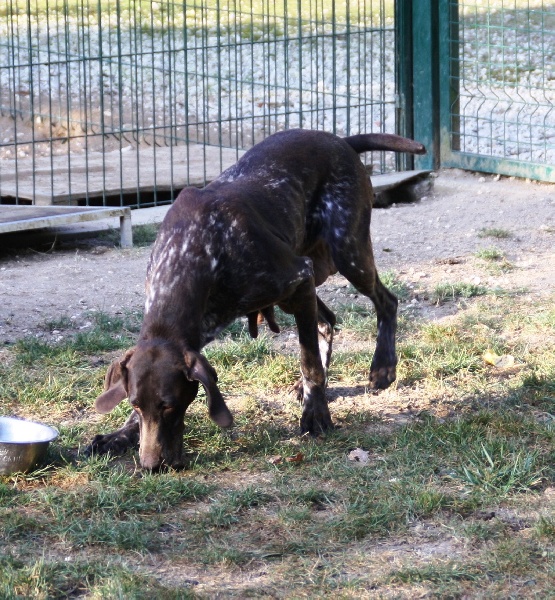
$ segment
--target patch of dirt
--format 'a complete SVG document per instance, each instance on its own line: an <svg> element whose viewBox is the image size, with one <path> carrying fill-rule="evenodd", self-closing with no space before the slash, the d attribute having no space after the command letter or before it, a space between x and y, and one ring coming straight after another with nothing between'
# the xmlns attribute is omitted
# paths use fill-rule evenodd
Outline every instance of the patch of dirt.
<svg viewBox="0 0 555 600"><path fill-rule="evenodd" d="M426 300L425 290L430 290L439 282L467 282L507 290L526 289L532 302L534 296L548 294L555 288L555 185L447 170L438 173L429 194L416 203L394 205L387 209L375 209L372 218L372 231L375 257L379 272L394 270L411 291L407 306L429 318L441 318L457 310L453 304L437 306ZM144 298L144 281L150 248L124 250L107 247L100 239L66 241L56 249L0 249L0 345L10 344L25 336L37 336L52 339L61 334L54 326L46 327L45 323L57 323L62 317L71 319L76 327L89 327L91 311L118 313L142 309ZM320 290L320 294L330 306L361 301L342 277L334 276ZM477 251L493 247L503 253L505 261L487 261L476 257ZM506 238L480 237L483 229L497 229L509 232Z"/></svg>
<svg viewBox="0 0 555 600"><path fill-rule="evenodd" d="M453 305L437 306L422 299L422 290L430 290L439 282L467 282L506 290L525 289L532 297L550 293L555 286L555 185L453 171L442 171L435 177L429 194L416 203L394 205L387 209L375 209L372 216L372 232L375 257L379 272L394 270L412 291L407 306L421 311L429 318L441 318L457 310ZM115 313L141 309L144 301L144 281L150 248L123 250L107 247L98 239L65 242L57 249L1 249L0 254L0 344L9 344L24 336L55 337L61 332L44 324L58 321L63 317L71 319L77 327L89 327L91 310ZM331 305L360 300L343 278L335 276L320 288L321 296ZM493 247L503 253L504 261L487 261L476 257L477 251ZM509 233L505 238L481 237L482 229L499 229Z"/></svg>
<svg viewBox="0 0 555 600"><path fill-rule="evenodd" d="M551 293L555 279L555 185L453 171L444 171L436 178L431 194L418 203L401 205L385 210L374 211L372 231L376 261L382 269L394 269L415 285L423 281L478 281L487 286L498 286L507 289L526 288L532 293ZM475 259L475 252L492 247L499 249L512 267L496 274L490 272L487 261ZM504 230L510 235L505 238L482 237L479 232L489 229Z"/></svg>

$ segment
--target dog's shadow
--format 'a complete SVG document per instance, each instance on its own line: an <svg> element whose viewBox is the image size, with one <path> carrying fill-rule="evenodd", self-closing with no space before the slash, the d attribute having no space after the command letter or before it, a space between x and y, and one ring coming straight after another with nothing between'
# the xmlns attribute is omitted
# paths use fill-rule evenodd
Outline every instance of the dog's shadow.
<svg viewBox="0 0 555 600"><path fill-rule="evenodd" d="M370 389L367 385L360 384L347 387L328 387L326 390L326 397L329 403L333 402L341 398L350 398L376 393L375 391Z"/></svg>

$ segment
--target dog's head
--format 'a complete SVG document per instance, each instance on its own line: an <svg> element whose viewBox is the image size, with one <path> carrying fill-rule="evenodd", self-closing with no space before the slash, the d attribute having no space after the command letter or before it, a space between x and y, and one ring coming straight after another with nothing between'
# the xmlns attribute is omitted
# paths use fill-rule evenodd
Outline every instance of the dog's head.
<svg viewBox="0 0 555 600"><path fill-rule="evenodd" d="M140 461L143 468L156 470L163 466L181 467L185 410L197 395L199 381L205 388L210 416L221 427L232 426L233 419L217 386L217 374L206 359L199 353L191 350L181 351L169 342L161 340L141 341L120 359L113 362L106 375L105 390L95 401L95 409L101 413L108 413L123 399L128 398L139 419L140 429Z"/></svg>

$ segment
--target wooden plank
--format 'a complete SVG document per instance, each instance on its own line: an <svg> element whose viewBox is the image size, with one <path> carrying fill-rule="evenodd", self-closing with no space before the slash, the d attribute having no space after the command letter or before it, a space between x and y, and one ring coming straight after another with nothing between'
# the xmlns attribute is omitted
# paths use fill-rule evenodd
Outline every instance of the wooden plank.
<svg viewBox="0 0 555 600"><path fill-rule="evenodd" d="M0 206L0 234L46 228L63 226L71 224L87 222L101 219L120 218L121 247L132 247L131 211L128 207L104 208L43 207L29 206Z"/></svg>
<svg viewBox="0 0 555 600"><path fill-rule="evenodd" d="M141 192L180 190L187 185L200 186L217 178L224 169L234 164L244 151L197 144L187 146L167 147L150 147L139 150L130 148L115 152L37 158L33 164L33 158L21 158L17 160L3 160L0 164L0 194L34 201L36 206L63 205L75 204L82 199ZM371 176L376 193L405 183L430 172L425 169Z"/></svg>
<svg viewBox="0 0 555 600"><path fill-rule="evenodd" d="M225 169L235 163L245 151L198 144L191 144L187 146L134 148L129 146L119 151L103 153L74 154L50 157L22 158L15 160L1 160L0 165L0 195L34 200L35 205L42 206L54 204L76 204L79 200L124 194L133 194L139 192L179 190L188 185L201 186L214 179Z"/></svg>
<svg viewBox="0 0 555 600"><path fill-rule="evenodd" d="M89 212L91 209L76 207L54 207L24 206L0 205L0 225L14 223L24 220L33 220L57 216L63 216L79 214L85 212ZM104 209L92 209L96 211Z"/></svg>
<svg viewBox="0 0 555 600"><path fill-rule="evenodd" d="M411 170L407 171L397 172L371 176L372 187L375 193L380 193L411 182L423 176L429 175L430 171L428 170Z"/></svg>

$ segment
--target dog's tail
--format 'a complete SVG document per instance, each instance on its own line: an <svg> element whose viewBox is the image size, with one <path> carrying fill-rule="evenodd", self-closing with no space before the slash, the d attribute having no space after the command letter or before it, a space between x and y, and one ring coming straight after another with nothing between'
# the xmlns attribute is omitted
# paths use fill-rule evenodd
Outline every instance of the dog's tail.
<svg viewBox="0 0 555 600"><path fill-rule="evenodd" d="M372 151L386 151L405 152L415 154L426 154L426 149L423 144L394 134L376 133L361 134L343 138L357 153Z"/></svg>

